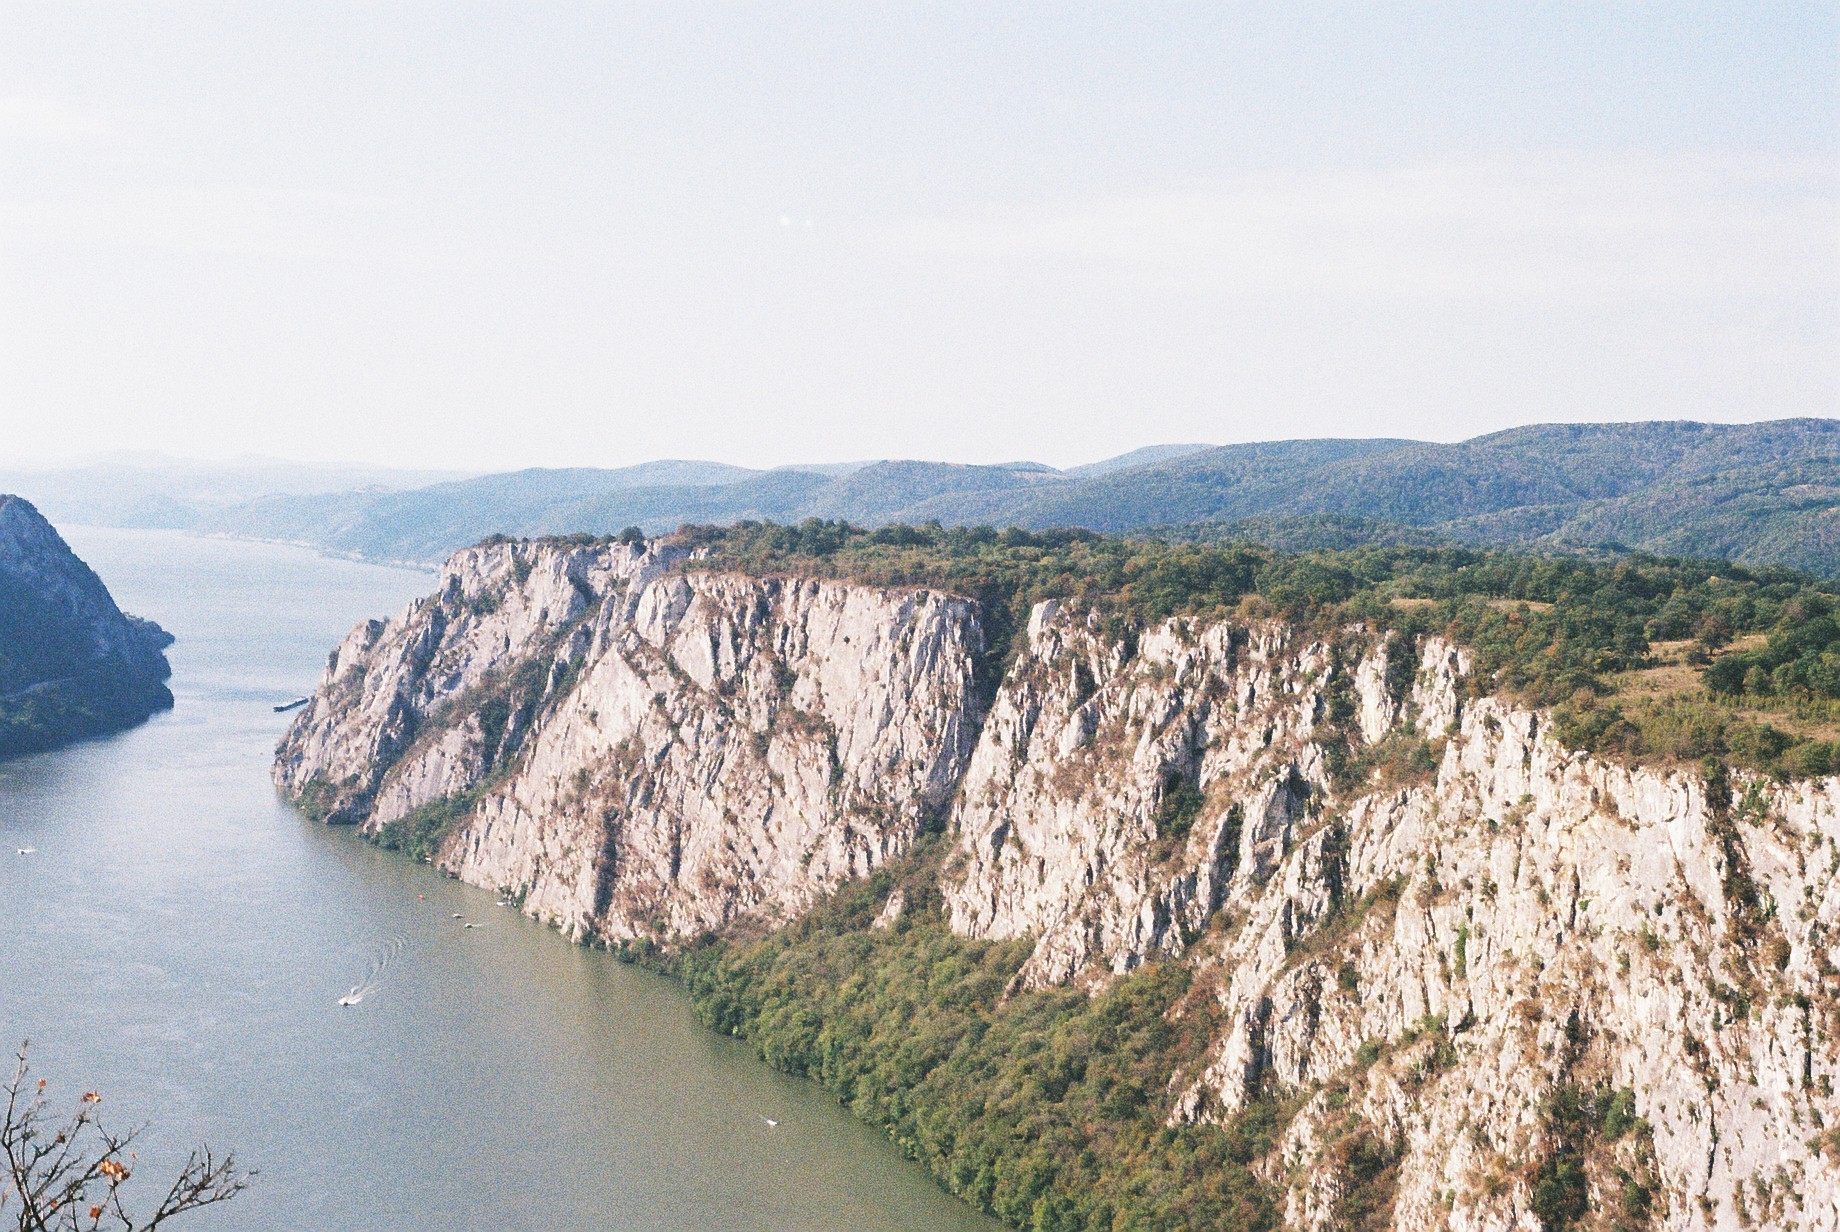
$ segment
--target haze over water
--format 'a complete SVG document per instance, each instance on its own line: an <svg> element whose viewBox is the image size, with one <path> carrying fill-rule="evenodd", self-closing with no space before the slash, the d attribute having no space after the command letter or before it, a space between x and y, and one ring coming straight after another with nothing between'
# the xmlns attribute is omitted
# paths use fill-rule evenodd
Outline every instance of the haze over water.
<svg viewBox="0 0 1840 1232"><path fill-rule="evenodd" d="M291 718L270 707L311 689L329 651L356 620L392 614L430 587L430 575L321 558L299 549L150 532L60 528L125 608L172 630L175 709L128 733L0 766L0 1032L8 1049L29 1035L35 1069L67 1101L98 1087L116 1126L152 1121L142 1172L169 1173L182 1151L202 1139L262 1172L244 1197L176 1226L205 1232L696 1229L992 1229L811 1084L772 1073L741 1045L698 1026L676 985L575 946L471 888L300 817L276 799L267 774L274 744ZM336 1006L392 942L399 951L359 1007Z"/></svg>

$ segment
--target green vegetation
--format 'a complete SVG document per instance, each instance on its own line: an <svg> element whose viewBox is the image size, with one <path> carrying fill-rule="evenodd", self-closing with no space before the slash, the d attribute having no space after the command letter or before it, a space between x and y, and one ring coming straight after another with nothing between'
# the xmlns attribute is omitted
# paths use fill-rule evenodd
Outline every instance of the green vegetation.
<svg viewBox="0 0 1840 1232"><path fill-rule="evenodd" d="M948 1190L1015 1226L1049 1232L1102 1229L1166 1232L1199 1228L1264 1229L1277 1225L1274 1194L1249 1168L1268 1148L1288 1109L1263 1100L1226 1126L1165 1127L1172 1074L1199 1059L1214 1024L1208 995L1189 996L1181 1015L1167 1012L1188 995L1189 970L1178 963L1143 968L1094 998L1070 989L1002 997L1031 948L1028 942L998 944L957 938L942 918L927 846L903 871L906 908L892 929L869 927L898 878L888 871L846 887L800 922L753 943L696 947L681 959L681 971L699 1016L716 1029L743 1037L773 1066L819 1081L862 1119L885 1130L906 1153L926 1165Z"/></svg>
<svg viewBox="0 0 1840 1232"><path fill-rule="evenodd" d="M840 577L872 584L929 586L976 598L984 607L989 634L987 676L993 682L1013 655L1016 635L1034 602L1068 598L1102 611L1121 637L1163 618L1281 615L1332 636L1354 622L1391 630L1396 644L1387 687L1402 693L1410 678L1392 678L1425 636L1443 634L1475 652L1474 689L1556 709L1556 734L1573 747L1623 758L1696 762L1709 756L1774 774L1825 774L1840 765L1840 702L1830 690L1840 678L1840 623L1834 619L1834 586L1782 569L1637 556L1606 562L1467 549L1399 546L1284 554L1245 544L1174 543L1101 536L1087 531L889 526L871 530L812 519L795 527L758 523L683 529L677 540L705 550L695 567ZM1429 769L1436 750L1405 739L1362 755L1391 776L1408 779ZM1767 680L1768 690L1733 693L1726 684Z"/></svg>
<svg viewBox="0 0 1840 1232"><path fill-rule="evenodd" d="M1828 700L1840 699L1840 625L1831 596L1805 593L1785 603L1763 646L1721 656L1706 672L1706 684L1716 693L1729 696L1747 694L1776 697L1810 697Z"/></svg>
<svg viewBox="0 0 1840 1232"><path fill-rule="evenodd" d="M417 860L432 859L448 832L469 813L479 798L480 791L476 789L430 801L378 829L368 837L385 850L400 851Z"/></svg>
<svg viewBox="0 0 1840 1232"><path fill-rule="evenodd" d="M661 462L620 470L534 470L486 476L414 490L268 498L204 518L204 529L306 542L387 559L436 560L492 531L524 534L563 531L603 534L636 525L655 535L689 524L761 519L793 523L812 516L872 526L926 521L1140 533L1154 526L1215 541L1250 540L1288 551L1382 545L1515 547L1596 554L1636 549L1673 555L1719 556L1840 577L1831 526L1840 497L1840 423L1805 419L1742 425L1663 423L1533 425L1451 444L1379 439L1263 442L1187 451L1152 450L1105 465L1060 472L1034 465L976 466L894 460L853 468L750 470L710 463Z"/></svg>
<svg viewBox="0 0 1840 1232"><path fill-rule="evenodd" d="M1590 1089L1568 1083L1555 1089L1545 1103L1544 1118L1551 1151L1536 1165L1532 1179L1532 1208L1547 1229L1558 1232L1574 1227L1590 1213L1591 1178L1587 1165L1593 1157L1603 1160L1614 1199L1603 1213L1609 1228L1632 1231L1648 1226L1659 1184L1654 1168L1650 1126L1634 1112L1634 1091L1603 1086ZM1630 1144L1619 1153L1614 1148L1626 1138Z"/></svg>
<svg viewBox="0 0 1840 1232"><path fill-rule="evenodd" d="M169 670L161 650L173 640L156 625L121 614L100 580L69 548L28 502L0 494L0 518L10 550L0 553L0 758L50 749L77 739L125 729L174 704L164 680Z"/></svg>
<svg viewBox="0 0 1840 1232"><path fill-rule="evenodd" d="M340 813L344 798L350 794L348 787L339 785L322 775L316 775L305 783L293 796L293 804L310 820L318 823L333 824L346 820ZM363 803L368 806L369 798L365 797Z"/></svg>
<svg viewBox="0 0 1840 1232"><path fill-rule="evenodd" d="M139 678L124 679L111 671L91 671L0 700L0 759L58 747L74 740L120 730L145 720L152 712L172 706L171 694L163 683Z"/></svg>
<svg viewBox="0 0 1840 1232"><path fill-rule="evenodd" d="M1165 783L1161 800L1154 819L1157 837L1179 840L1186 838L1205 805L1205 797L1192 777L1181 774L1171 774Z"/></svg>
<svg viewBox="0 0 1840 1232"><path fill-rule="evenodd" d="M1336 1227L1354 1232L1389 1232L1394 1227L1393 1204L1402 1154L1367 1125L1359 1125L1332 1144L1326 1153L1343 1185L1343 1190L1336 1203Z"/></svg>

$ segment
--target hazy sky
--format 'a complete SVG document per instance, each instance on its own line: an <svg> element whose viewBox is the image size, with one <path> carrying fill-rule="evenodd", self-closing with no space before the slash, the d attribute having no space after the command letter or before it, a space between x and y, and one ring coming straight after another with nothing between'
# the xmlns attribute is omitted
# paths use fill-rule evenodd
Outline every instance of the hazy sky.
<svg viewBox="0 0 1840 1232"><path fill-rule="evenodd" d="M1840 414L1840 5L1759 3L1191 4L394 4L0 3L0 462L120 448L490 468L708 457L752 464L894 456L1071 464L1152 442L1327 435L1464 436L1537 419L1738 419Z"/></svg>

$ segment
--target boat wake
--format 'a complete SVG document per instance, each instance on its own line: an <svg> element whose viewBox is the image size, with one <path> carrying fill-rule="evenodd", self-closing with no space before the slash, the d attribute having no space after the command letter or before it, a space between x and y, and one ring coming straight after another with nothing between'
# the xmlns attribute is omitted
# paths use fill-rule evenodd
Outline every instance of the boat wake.
<svg viewBox="0 0 1840 1232"><path fill-rule="evenodd" d="M374 956L370 967L364 979L337 1001L338 1006L348 1008L356 1006L381 987L383 976L390 966L401 954L407 943L407 936L398 936L380 946Z"/></svg>

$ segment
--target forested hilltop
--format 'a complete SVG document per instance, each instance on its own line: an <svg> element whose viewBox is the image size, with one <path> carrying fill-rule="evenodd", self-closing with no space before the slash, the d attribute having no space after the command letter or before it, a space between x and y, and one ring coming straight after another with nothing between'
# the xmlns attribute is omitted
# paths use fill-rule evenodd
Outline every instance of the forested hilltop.
<svg viewBox="0 0 1840 1232"><path fill-rule="evenodd" d="M814 520L794 528L760 523L685 529L673 539L699 550L693 567L837 577L887 586L935 586L976 598L998 616L991 652L997 659L1014 651L1014 632L1035 602L1071 598L1138 628L1178 615L1207 619L1275 615L1328 632L1355 621L1419 640L1435 633L1462 644L1478 657L1470 688L1554 709L1562 739L1582 750L1638 760L1692 762L1714 757L1778 776L1840 773L1840 586L1787 569L1634 554L1612 562L1464 548L1392 546L1284 553L1249 544L1173 543L1071 531L893 526L871 530Z"/></svg>
<svg viewBox="0 0 1840 1232"><path fill-rule="evenodd" d="M615 470L584 468L518 471L405 490L269 497L226 508L174 510L174 526L292 541L376 558L433 562L487 534L611 533L632 524L654 535L691 523L826 518L867 526L902 523L1083 528L1116 534L1163 527L1176 537L1256 541L1290 549L1384 543L1457 543L1597 555L1633 550L1791 566L1823 577L1840 577L1840 421L1797 418L1739 426L1681 422L1531 425L1452 444L1385 439L1305 440L1234 445L1157 447L1065 471L1034 463L976 466L907 460L755 470L710 462L663 461Z"/></svg>
<svg viewBox="0 0 1840 1232"><path fill-rule="evenodd" d="M164 681L170 672L162 651L173 639L153 623L122 614L100 580L71 550L32 505L17 497L0 495L0 759L131 726L173 703Z"/></svg>

